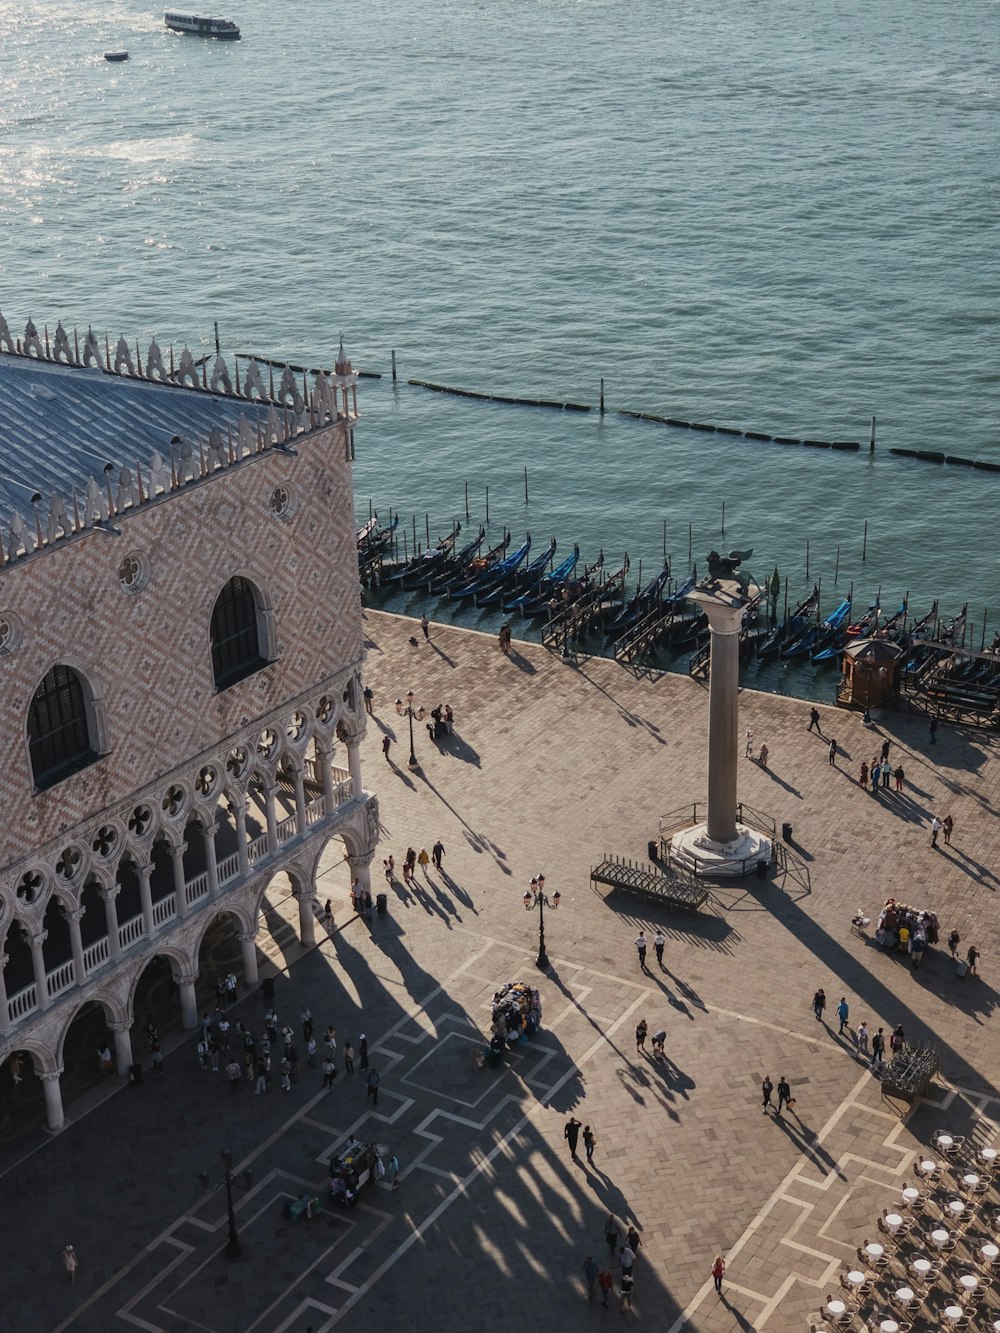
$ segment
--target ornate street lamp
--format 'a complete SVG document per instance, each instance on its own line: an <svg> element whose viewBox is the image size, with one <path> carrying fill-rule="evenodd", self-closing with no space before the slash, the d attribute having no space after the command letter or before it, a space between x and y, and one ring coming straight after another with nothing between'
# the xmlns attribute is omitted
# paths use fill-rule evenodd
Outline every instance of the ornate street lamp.
<svg viewBox="0 0 1000 1333"><path fill-rule="evenodd" d="M550 898L544 893L545 875L540 875L531 879L530 887L523 894L523 903L527 911L537 908L539 915L539 948L535 965L540 969L548 969L549 959L546 951L544 933L544 911L546 907L554 909L560 905L561 895L557 889Z"/></svg>
<svg viewBox="0 0 1000 1333"><path fill-rule="evenodd" d="M242 1172L239 1182L235 1180L232 1173L233 1159L232 1154L224 1148L220 1153L223 1170L222 1180L213 1187L218 1188L220 1184L224 1184L226 1190L228 1222L228 1239L225 1252L228 1259L240 1258L244 1250L238 1238L232 1193L233 1184L236 1184L245 1191L249 1190L253 1183L253 1173L249 1167ZM211 1184L208 1171L200 1171L198 1178L203 1189L208 1190Z"/></svg>
<svg viewBox="0 0 1000 1333"><path fill-rule="evenodd" d="M414 716L421 721L425 715L424 706L414 707L414 694L412 690L408 690L406 696L406 705L398 696L394 703L398 715L409 717L409 727L410 751L408 765L411 770L416 770L419 766L416 758L414 744L413 721Z"/></svg>

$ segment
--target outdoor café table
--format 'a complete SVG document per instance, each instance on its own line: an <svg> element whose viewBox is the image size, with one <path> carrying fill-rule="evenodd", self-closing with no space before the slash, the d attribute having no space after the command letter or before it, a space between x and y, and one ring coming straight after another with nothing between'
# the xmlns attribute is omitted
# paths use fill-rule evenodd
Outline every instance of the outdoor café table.
<svg viewBox="0 0 1000 1333"><path fill-rule="evenodd" d="M913 1290L906 1285L896 1290L895 1295L898 1300L902 1302L909 1302L915 1299Z"/></svg>
<svg viewBox="0 0 1000 1333"><path fill-rule="evenodd" d="M894 1213L889 1213L884 1218L885 1224L891 1233L895 1233L903 1223L902 1217Z"/></svg>
<svg viewBox="0 0 1000 1333"><path fill-rule="evenodd" d="M971 1296L972 1292L976 1289L978 1282L977 1278L971 1274L964 1274L959 1277L959 1282L965 1291L966 1295Z"/></svg>
<svg viewBox="0 0 1000 1333"><path fill-rule="evenodd" d="M930 1238L936 1247L941 1248L949 1240L949 1234L946 1230L938 1228L931 1232Z"/></svg>
<svg viewBox="0 0 1000 1333"><path fill-rule="evenodd" d="M865 1253L874 1261L883 1257L884 1249L880 1244L874 1243L870 1243L865 1248Z"/></svg>
<svg viewBox="0 0 1000 1333"><path fill-rule="evenodd" d="M881 1333L899 1333L899 1324L895 1321L891 1319L886 1319L880 1322Z"/></svg>
<svg viewBox="0 0 1000 1333"><path fill-rule="evenodd" d="M845 1313L846 1309L846 1303L837 1299L833 1299L828 1302L826 1308L828 1313L836 1317Z"/></svg>
<svg viewBox="0 0 1000 1333"><path fill-rule="evenodd" d="M965 1211L966 1204L958 1200L950 1200L947 1205L948 1210L952 1213L955 1218L960 1218Z"/></svg>
<svg viewBox="0 0 1000 1333"><path fill-rule="evenodd" d="M992 1326L996 1333L1000 1333L1000 1319L994 1321Z"/></svg>
<svg viewBox="0 0 1000 1333"><path fill-rule="evenodd" d="M979 1157L988 1164L992 1164L996 1159L998 1155L998 1150L994 1148L988 1147L980 1150Z"/></svg>
<svg viewBox="0 0 1000 1333"><path fill-rule="evenodd" d="M848 1271L847 1278L848 1282L852 1285L858 1287L862 1286L867 1279L866 1274L857 1270Z"/></svg>
<svg viewBox="0 0 1000 1333"><path fill-rule="evenodd" d="M921 1279L926 1279L932 1268L931 1262L924 1258L918 1258L912 1262L912 1267Z"/></svg>
<svg viewBox="0 0 1000 1333"><path fill-rule="evenodd" d="M905 1205L913 1205L920 1199L920 1191L914 1187L907 1187L902 1192L902 1199Z"/></svg>
<svg viewBox="0 0 1000 1333"><path fill-rule="evenodd" d="M995 1244L987 1243L981 1246L980 1252L987 1261L991 1264L995 1262L1000 1255L1000 1249Z"/></svg>
<svg viewBox="0 0 1000 1333"><path fill-rule="evenodd" d="M947 1306L944 1311L945 1317L952 1321L956 1322L962 1318L964 1312L960 1306Z"/></svg>
<svg viewBox="0 0 1000 1333"><path fill-rule="evenodd" d="M919 1168L922 1175L929 1176L933 1174L937 1169L937 1163L929 1159L925 1159L920 1162Z"/></svg>
<svg viewBox="0 0 1000 1333"><path fill-rule="evenodd" d="M980 1177L976 1174L972 1173L968 1173L962 1176L962 1184L969 1189L974 1189L980 1184Z"/></svg>
<svg viewBox="0 0 1000 1333"><path fill-rule="evenodd" d="M951 1136L941 1134L934 1140L935 1144L940 1150L945 1151L953 1146L953 1140Z"/></svg>

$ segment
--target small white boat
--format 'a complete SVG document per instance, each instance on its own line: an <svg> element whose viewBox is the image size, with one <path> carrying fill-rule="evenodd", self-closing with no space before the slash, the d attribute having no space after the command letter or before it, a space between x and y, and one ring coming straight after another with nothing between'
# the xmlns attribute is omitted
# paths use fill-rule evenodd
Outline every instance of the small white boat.
<svg viewBox="0 0 1000 1333"><path fill-rule="evenodd" d="M123 49L116 51L108 51L104 52L104 60L108 62L115 63L126 61L129 57L129 53Z"/></svg>
<svg viewBox="0 0 1000 1333"><path fill-rule="evenodd" d="M232 19L203 15L188 11L168 9L164 11L164 21L167 28L179 32L224 39L240 39L240 30Z"/></svg>

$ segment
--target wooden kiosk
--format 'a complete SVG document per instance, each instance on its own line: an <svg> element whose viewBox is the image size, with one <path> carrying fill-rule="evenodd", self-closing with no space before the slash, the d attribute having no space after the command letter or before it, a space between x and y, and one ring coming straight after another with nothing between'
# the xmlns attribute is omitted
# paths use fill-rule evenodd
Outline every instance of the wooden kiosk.
<svg viewBox="0 0 1000 1333"><path fill-rule="evenodd" d="M866 709L877 707L894 707L899 694L903 648L885 639L866 638L846 646L842 660L842 675L837 694L837 704L847 708Z"/></svg>

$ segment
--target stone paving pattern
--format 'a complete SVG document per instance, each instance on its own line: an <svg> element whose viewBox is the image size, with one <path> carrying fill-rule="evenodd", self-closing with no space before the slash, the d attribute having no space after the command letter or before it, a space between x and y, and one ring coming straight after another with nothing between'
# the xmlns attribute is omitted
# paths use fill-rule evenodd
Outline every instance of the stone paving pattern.
<svg viewBox="0 0 1000 1333"><path fill-rule="evenodd" d="M823 708L823 731L842 751L834 769L801 701L743 692L740 721L770 748L770 770L744 761L740 798L795 827L786 867L773 879L717 889L700 915L675 914L589 885L589 867L609 851L642 859L662 813L704 798L706 690L683 677L636 678L602 658L567 664L524 644L505 659L491 637L433 626L430 644L408 619L367 612L368 677L377 698L364 749L366 785L380 796L385 854L445 842L445 873L391 893L388 916L352 917L341 843L330 844L320 891L336 905L334 929L309 953L281 942L278 1013L297 1028L301 1004L355 1042L364 1029L384 1079L377 1111L366 1101L359 1071L322 1093L319 1072L305 1070L290 1093L229 1092L223 1075L200 1071L190 1035L168 1054L163 1075L118 1092L85 1114L6 1170L0 1330L225 1330L384 1329L388 1318L415 1328L580 1329L628 1319L666 1330L799 1330L910 1171L914 1151L942 1123L991 1143L997 1132L994 959L997 955L997 740L942 727L934 747L920 718L893 714L868 731L859 717ZM817 985L860 1017L939 1044L943 1074L927 1102L903 1118L834 1028L815 1022L809 1003ZM872 916L888 894L932 909L982 949L981 977L959 979L940 949L919 970L850 933L850 915L859 904ZM329 1151L351 1132L390 1144L404 1167L399 1191L373 1186L354 1211L291 1224L280 1213L283 1198L324 1182ZM498 1073L471 1069L472 1036L488 1027L490 998L502 981L525 977L542 989L544 1029ZM643 1234L632 1314L588 1306L581 1266L588 1252L603 1261L602 1222L611 1210ZM224 1196L199 1191L197 1171L216 1173L221 1146L254 1171L253 1188L235 1198L245 1256L227 1263ZM391 702L412 687L423 704L452 703L457 732L441 750L417 727L418 774L407 772L408 735ZM870 796L852 780L887 735L907 773L907 793ZM564 900L545 920L551 972L534 969L539 918L520 903L528 879L541 870ZM569 1113L592 1124L599 1138L593 1167L571 1161L562 1134ZM760 1114L759 1081L787 1074L798 1103L781 1121ZM640 970L632 940L661 924L668 939L663 969ZM639 1015L667 1030L666 1059L636 1054L633 1030ZM930 811L954 814L954 846L930 849ZM730 1257L725 1301L712 1292L709 1269L716 1250ZM71 1240L81 1256L76 1285L63 1283L58 1252ZM242 998L237 1014L258 1027L264 1007L258 994ZM384 731L394 737L390 766L380 752Z"/></svg>

